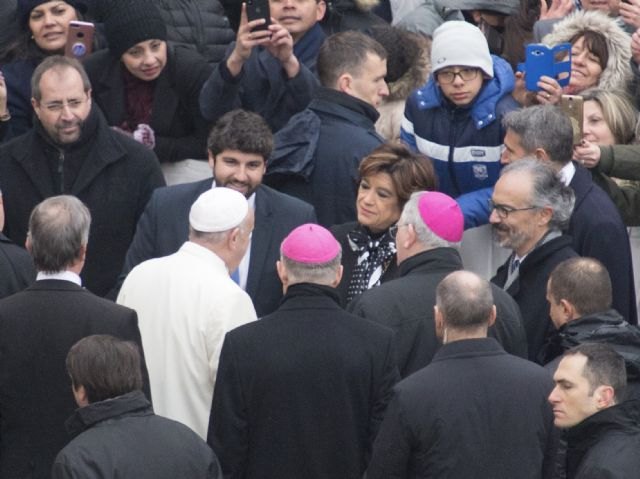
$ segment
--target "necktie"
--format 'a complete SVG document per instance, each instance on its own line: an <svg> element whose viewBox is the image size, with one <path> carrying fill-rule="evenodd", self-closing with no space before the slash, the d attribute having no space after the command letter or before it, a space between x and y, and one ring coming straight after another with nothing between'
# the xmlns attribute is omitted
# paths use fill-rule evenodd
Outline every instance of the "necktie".
<svg viewBox="0 0 640 479"><path fill-rule="evenodd" d="M511 263L510 270L510 274L514 274L518 269L520 264L520 260L519 260L514 257L514 258Z"/></svg>

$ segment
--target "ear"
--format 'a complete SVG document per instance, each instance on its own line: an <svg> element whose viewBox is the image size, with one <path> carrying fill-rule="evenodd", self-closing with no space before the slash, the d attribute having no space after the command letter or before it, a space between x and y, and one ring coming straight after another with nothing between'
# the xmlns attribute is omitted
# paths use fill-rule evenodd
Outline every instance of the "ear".
<svg viewBox="0 0 640 479"><path fill-rule="evenodd" d="M316 10L316 21L320 21L323 19L326 12L326 5L325 1L321 0L317 1Z"/></svg>
<svg viewBox="0 0 640 479"><path fill-rule="evenodd" d="M575 308L573 304L571 304L568 300L564 299L561 299L559 303L562 309L562 313L564 317L567 321L574 319L577 317L577 313Z"/></svg>
<svg viewBox="0 0 640 479"><path fill-rule="evenodd" d="M412 224L408 224L405 228L405 232L403 241L402 246L405 250L409 250L417 241L417 235L414 228Z"/></svg>
<svg viewBox="0 0 640 479"><path fill-rule="evenodd" d="M81 385L76 387L73 383L72 386L72 390L76 403L80 407L84 407L89 405L88 396L85 387Z"/></svg>
<svg viewBox="0 0 640 479"><path fill-rule="evenodd" d="M444 319L441 312L437 306L438 305L434 305L434 319L436 336L441 340L444 338L444 332L445 328L444 323Z"/></svg>
<svg viewBox="0 0 640 479"><path fill-rule="evenodd" d="M341 280L343 273L343 265L340 265L337 271L336 272L336 276L334 280L331 284L330 286L334 288L336 288L339 284Z"/></svg>
<svg viewBox="0 0 640 479"><path fill-rule="evenodd" d="M279 260L276 263L276 267L279 278L285 289L288 286L289 282L288 275L283 263Z"/></svg>
<svg viewBox="0 0 640 479"><path fill-rule="evenodd" d="M87 101L89 106L91 107L92 103L92 88L88 89L86 93L88 97Z"/></svg>
<svg viewBox="0 0 640 479"><path fill-rule="evenodd" d="M490 327L494 325L496 321L497 317L497 309L495 305L493 305L491 311L489 318L488 325L488 327Z"/></svg>
<svg viewBox="0 0 640 479"><path fill-rule="evenodd" d="M79 251L79 259L83 262L86 260L87 248L87 244L82 244Z"/></svg>
<svg viewBox="0 0 640 479"><path fill-rule="evenodd" d="M544 207L539 210L539 220L538 224L541 226L545 225L549 223L553 215L553 210L549 207Z"/></svg>
<svg viewBox="0 0 640 479"><path fill-rule="evenodd" d="M31 100L31 104L34 111L37 117L40 118L40 104L36 99L32 97Z"/></svg>
<svg viewBox="0 0 640 479"><path fill-rule="evenodd" d="M596 400L596 406L599 410L607 408L613 406L615 403L615 394L614 389L610 386L604 385L600 385L594 392L594 396Z"/></svg>
<svg viewBox="0 0 640 479"><path fill-rule="evenodd" d="M476 24L480 23L480 22L482 18L481 14L479 10L472 10L471 13L473 19Z"/></svg>
<svg viewBox="0 0 640 479"><path fill-rule="evenodd" d="M30 253L32 252L32 244L30 234L30 232L27 232L27 236L25 242L25 246L26 250Z"/></svg>
<svg viewBox="0 0 640 479"><path fill-rule="evenodd" d="M352 91L352 86L353 78L351 74L347 73L343 73L338 79L336 83L336 89L341 92L348 94Z"/></svg>
<svg viewBox="0 0 640 479"><path fill-rule="evenodd" d="M540 161L550 161L549 157L546 151L542 148L536 148L534 152L535 157Z"/></svg>

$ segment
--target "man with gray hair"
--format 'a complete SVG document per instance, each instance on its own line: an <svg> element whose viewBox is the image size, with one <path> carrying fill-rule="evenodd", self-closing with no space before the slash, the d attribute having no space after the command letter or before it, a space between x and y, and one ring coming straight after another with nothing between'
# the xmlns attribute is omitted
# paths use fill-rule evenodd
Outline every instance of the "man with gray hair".
<svg viewBox="0 0 640 479"><path fill-rule="evenodd" d="M492 281L510 294L520 306L527 335L529 359L536 360L548 335L553 329L546 300L546 285L550 273L558 264L566 259L577 256L571 245L571 238L562 234L570 219L574 203L574 192L562 183L559 177L550 166L535 159L523 159L504 168L494 190L490 203L491 214L490 218L495 240L500 246L513 250L512 254L498 270Z"/></svg>
<svg viewBox="0 0 640 479"><path fill-rule="evenodd" d="M549 477L554 464L555 439L552 409L545 401L553 386L550 374L541 367L521 358L507 354L495 339L487 337L488 328L497 318L490 284L475 274L467 271L456 271L445 277L436 289L435 332L444 344L435 355L431 364L402 381L394 389L394 394L374 445L372 457L367 472L367 479L410 478L477 478L508 479L517 478L540 479Z"/></svg>
<svg viewBox="0 0 640 479"><path fill-rule="evenodd" d="M118 296L118 303L131 307L138 312L142 337L149 368L155 413L186 424L202 437L206 438L211 402L221 346L225 333L235 327L257 319L250 297L230 278L230 272L236 270L246 251L254 225L254 214L245 197L240 192L224 187L216 187L201 194L191 207L189 215L189 238L175 254L145 261L134 268L127 277Z"/></svg>
<svg viewBox="0 0 640 479"><path fill-rule="evenodd" d="M27 247L33 258L38 274L36 283L25 290L0 301L0 473L0 477L23 477L48 478L55 455L68 441L64 423L77 407L70 393L71 384L64 367L65 357L70 347L83 337L94 334L111 334L142 346L135 312L94 295L81 286L80 273L85 263L91 219L88 208L79 200L71 196L54 196L38 204L30 215ZM148 377L143 363L145 391L148 396Z"/></svg>
<svg viewBox="0 0 640 479"><path fill-rule="evenodd" d="M433 311L436 287L445 276L454 271L464 269L458 248L463 234L463 215L456 201L441 192L418 192L413 194L405 206L398 223L390 229L396 237L397 256L400 277L367 291L349 304L348 311L393 329L399 370L403 378L428 365L441 344L435 334ZM514 300L498 287L494 287L494 294L498 311L498 319L495 326L490 328L490 334L498 339L507 352L527 358L527 343L519 309Z"/></svg>
<svg viewBox="0 0 640 479"><path fill-rule="evenodd" d="M573 249L581 256L596 258L605 265L610 275L613 286L613 306L630 324L637 324L637 311L631 254L628 234L618 210L607 194L593 182L591 174L577 162L572 161L573 149L573 131L570 119L556 106L542 105L511 112L505 117L503 123L506 129L504 141L505 148L502 158L502 163L510 163L526 156L533 156L540 161L547 162L560 176L562 182L573 190L575 195L575 205L566 233L573 238Z"/></svg>
<svg viewBox="0 0 640 479"><path fill-rule="evenodd" d="M277 266L285 294L278 310L256 322L239 327L226 335L222 349L210 420L208 441L218 456L225 477L260 479L303 478L309 479L362 477L373 441L398 375L395 365L391 331L345 312L340 306L340 298L335 289L342 275L341 246L329 231L317 224L305 224L293 230L281 244L281 258Z"/></svg>

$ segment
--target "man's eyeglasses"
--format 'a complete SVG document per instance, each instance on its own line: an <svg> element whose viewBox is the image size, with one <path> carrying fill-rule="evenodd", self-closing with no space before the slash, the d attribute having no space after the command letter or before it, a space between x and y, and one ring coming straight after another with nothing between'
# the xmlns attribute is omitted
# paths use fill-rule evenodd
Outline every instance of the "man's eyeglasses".
<svg viewBox="0 0 640 479"><path fill-rule="evenodd" d="M540 208L537 206L533 206L521 208L515 208L507 205L499 204L494 203L492 199L488 199L488 204L490 212L495 210L499 218L504 220L504 219L508 218L509 214L514 212L531 210Z"/></svg>
<svg viewBox="0 0 640 479"><path fill-rule="evenodd" d="M470 81L475 79L479 73L479 69L475 68L464 68L457 71L450 70L438 71L436 74L438 81L444 84L452 84L455 80L456 76L460 76L463 81Z"/></svg>
<svg viewBox="0 0 640 479"><path fill-rule="evenodd" d="M399 228L403 226L407 226L411 224L409 223L404 223L402 224L396 224L390 227L389 230L390 236L394 239L396 238L397 234Z"/></svg>

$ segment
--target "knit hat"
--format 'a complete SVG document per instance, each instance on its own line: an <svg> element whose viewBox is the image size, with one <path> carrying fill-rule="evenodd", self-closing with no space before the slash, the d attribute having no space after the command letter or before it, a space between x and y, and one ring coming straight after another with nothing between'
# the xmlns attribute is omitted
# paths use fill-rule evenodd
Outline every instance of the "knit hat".
<svg viewBox="0 0 640 479"><path fill-rule="evenodd" d="M333 260L341 252L341 246L331 233L323 227L316 224L307 223L296 228L283 240L281 248L282 254L293 261L309 264L321 264Z"/></svg>
<svg viewBox="0 0 640 479"><path fill-rule="evenodd" d="M518 13L520 8L520 4L519 0L440 0L440 3L444 6L450 9L469 10L487 10L508 15L513 15Z"/></svg>
<svg viewBox="0 0 640 479"><path fill-rule="evenodd" d="M234 190L223 187L215 187L201 194L191 207L189 215L189 224L195 230L201 232L220 232L227 231L240 225L247 215L249 206L245 196Z"/></svg>
<svg viewBox="0 0 640 479"><path fill-rule="evenodd" d="M477 67L492 79L493 75L493 63L486 38L479 28L467 22L461 21L446 21L434 31L431 51L432 71L435 72L446 67L455 66Z"/></svg>
<svg viewBox="0 0 640 479"><path fill-rule="evenodd" d="M31 12L34 8L51 0L18 0L17 4L18 10L18 18L21 25L26 26L28 22ZM77 10L82 13L86 13L87 7L85 3L81 0L63 0L68 4L75 8Z"/></svg>
<svg viewBox="0 0 640 479"><path fill-rule="evenodd" d="M118 58L133 46L141 42L153 39L167 40L167 29L160 12L153 2L149 0L112 0L104 25L110 52Z"/></svg>
<svg viewBox="0 0 640 479"><path fill-rule="evenodd" d="M437 192L425 192L420 197L418 204L418 208L421 218L429 229L437 236L446 241L454 243L461 241L464 229L464 219L463 214L458 204L454 199L443 193Z"/></svg>

